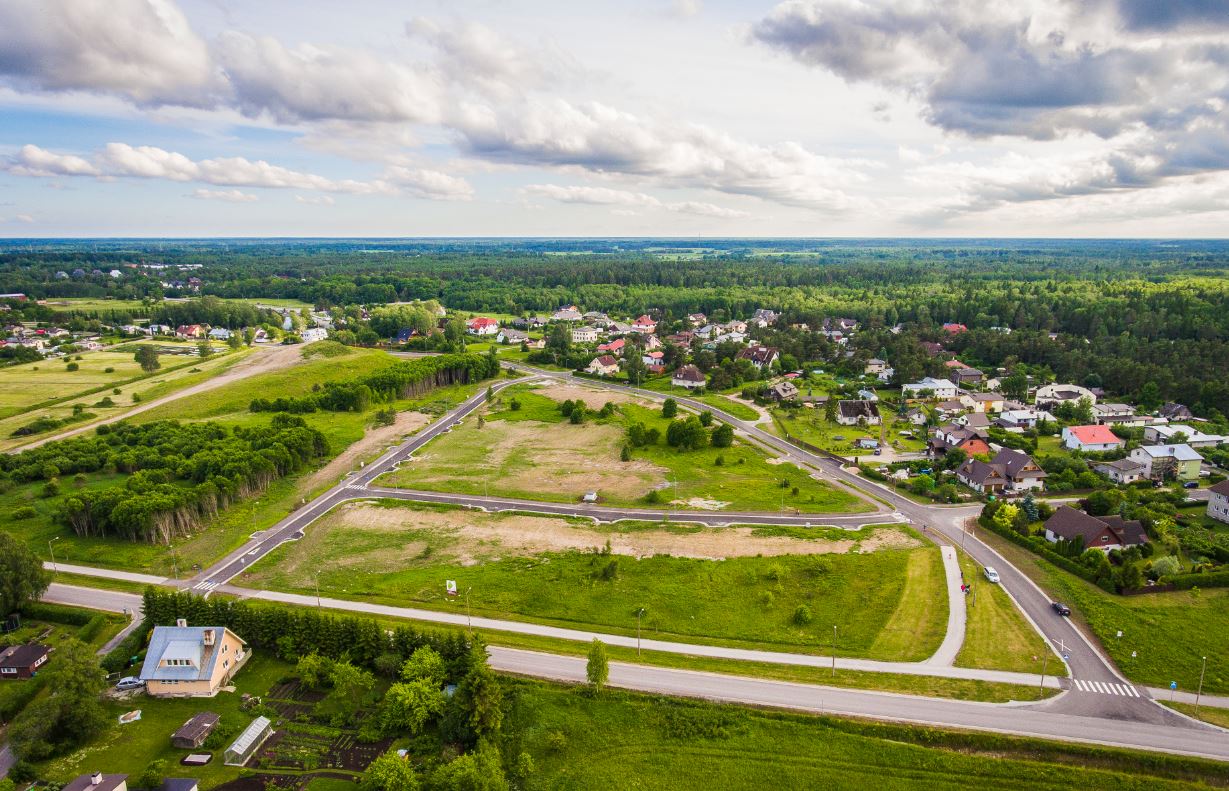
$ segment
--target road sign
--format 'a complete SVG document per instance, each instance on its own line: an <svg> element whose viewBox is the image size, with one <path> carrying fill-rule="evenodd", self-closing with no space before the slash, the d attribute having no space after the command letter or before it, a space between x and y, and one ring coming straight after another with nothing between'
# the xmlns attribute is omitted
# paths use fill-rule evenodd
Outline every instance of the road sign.
<svg viewBox="0 0 1229 791"><path fill-rule="evenodd" d="M1063 652L1062 657L1064 661L1068 661L1070 658L1070 654L1068 653L1064 653Z"/></svg>
<svg viewBox="0 0 1229 791"><path fill-rule="evenodd" d="M1172 690L1176 690L1178 685L1176 681L1171 681L1169 687Z"/></svg>
<svg viewBox="0 0 1229 791"><path fill-rule="evenodd" d="M448 595L453 596L458 595L457 584L455 580L446 580L446 590Z"/></svg>

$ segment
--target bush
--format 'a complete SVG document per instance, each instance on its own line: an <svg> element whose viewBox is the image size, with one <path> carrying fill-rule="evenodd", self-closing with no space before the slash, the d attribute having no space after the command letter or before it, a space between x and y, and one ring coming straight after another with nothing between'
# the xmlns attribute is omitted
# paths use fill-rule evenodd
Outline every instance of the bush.
<svg viewBox="0 0 1229 791"><path fill-rule="evenodd" d="M79 370L79 365L75 362L71 362L66 365L66 370L70 372L74 372Z"/></svg>
<svg viewBox="0 0 1229 791"><path fill-rule="evenodd" d="M114 367L107 367L104 369L104 373L114 373L115 370Z"/></svg>
<svg viewBox="0 0 1229 791"><path fill-rule="evenodd" d="M14 520L23 520L33 518L38 514L34 506L26 505L14 509L10 514L10 518Z"/></svg>
<svg viewBox="0 0 1229 791"><path fill-rule="evenodd" d="M813 616L810 607L806 604L797 605L792 618L794 625L803 626L810 624L813 620Z"/></svg>
<svg viewBox="0 0 1229 791"><path fill-rule="evenodd" d="M514 397L510 400L509 407L511 411L520 411L522 408L522 403Z"/></svg>

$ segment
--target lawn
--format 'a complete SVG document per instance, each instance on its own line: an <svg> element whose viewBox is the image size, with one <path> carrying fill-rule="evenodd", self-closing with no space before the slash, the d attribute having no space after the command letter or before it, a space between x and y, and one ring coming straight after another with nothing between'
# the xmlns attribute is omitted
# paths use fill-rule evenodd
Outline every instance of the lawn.
<svg viewBox="0 0 1229 791"><path fill-rule="evenodd" d="M988 582L981 567L967 554L958 552L964 579L972 582L977 595L966 597L967 620L965 641L955 663L957 666L983 668L1041 674L1043 667L1042 656L1050 654L1044 665L1047 675L1065 676L1067 672L1062 663L1046 647L1043 638L1037 634L1002 587Z"/></svg>
<svg viewBox="0 0 1229 791"><path fill-rule="evenodd" d="M80 751L36 765L40 777L61 784L84 772L99 768L109 773L122 773L136 778L152 760L166 760L168 776L190 776L199 780L201 788L209 788L240 777L241 768L222 765L221 748L214 750L214 760L204 767L184 768L178 762L192 750L175 749L170 742L170 735L199 711L211 711L221 715L223 727L234 730L235 735L253 719L253 715L240 711L240 697L244 693L262 696L280 679L293 670L290 666L271 658L263 652L257 652L234 679L235 693L222 692L212 699L156 699L142 695L128 701L106 703L109 723L101 735ZM126 725L118 725L117 716L133 709L141 709L141 719ZM82 763L87 754L88 762Z"/></svg>
<svg viewBox="0 0 1229 791"><path fill-rule="evenodd" d="M1229 693L1229 601L1229 589L1213 589L1131 596L1113 595L1056 568L1043 559L986 531L981 531L980 536L1035 581L1054 598L1069 603L1074 617L1088 626L1123 673L1134 682L1167 688L1171 681L1177 681L1181 690L1194 691L1198 685L1203 656L1208 658L1204 692L1220 694Z"/></svg>
<svg viewBox="0 0 1229 791"><path fill-rule="evenodd" d="M847 513L869 510L869 506L853 494L816 479L792 464L777 464L751 446L737 441L733 447L681 452L663 443L632 450L629 462L619 459L629 425L638 422L665 435L670 421L651 408L622 397L571 385L536 391L518 388L501 396L482 417L472 416L425 447L412 461L381 479L387 485L429 490L496 495L560 502L576 502L586 492L595 491L602 503L621 506L696 507L712 509L820 513ZM594 410L608 398L619 407L608 419L591 417L582 425L570 424L550 403L584 396ZM521 410L512 410L513 399L521 403Z"/></svg>
<svg viewBox="0 0 1229 791"><path fill-rule="evenodd" d="M924 430L896 417L887 407L880 405L881 413L886 425L864 427L842 425L826 421L823 407L791 409L772 409L774 423L787 434L828 451L850 456L870 456L872 451L855 449L854 444L859 438L870 438L887 442L892 447L902 452L919 452L925 449ZM901 437L901 431L914 433L913 437Z"/></svg>
<svg viewBox="0 0 1229 791"><path fill-rule="evenodd" d="M686 388L673 386L671 376L647 378L640 386L646 389L682 398L688 398L699 401L726 412L738 419L746 421L756 421L760 416L758 412L746 405L721 394L709 392L701 393L694 393Z"/></svg>
<svg viewBox="0 0 1229 791"><path fill-rule="evenodd" d="M930 656L942 640L947 614L942 595L942 569L937 548L917 548L917 541L895 527L857 531L817 530L815 539L755 535L754 529L704 529L674 525L598 528L579 520L422 507L399 502L344 505L313 525L303 540L283 545L240 578L243 586L312 593L318 580L320 593L350 599L464 612L465 600L445 596L444 579L457 580L473 614L635 634L637 609L644 608L643 635L650 637L827 653L832 645L832 626L838 626L837 649L841 655L916 661Z"/></svg>
<svg viewBox="0 0 1229 791"><path fill-rule="evenodd" d="M985 734L963 734L913 726L882 724L761 711L608 690L595 697L578 690L529 681L516 681L514 705L504 727L517 733L521 747L532 755L536 769L524 788L561 790L602 788L655 789L812 789L816 788L937 789L1154 789L1202 787L1202 782L1220 783L1223 765L1205 761L1148 755Z"/></svg>

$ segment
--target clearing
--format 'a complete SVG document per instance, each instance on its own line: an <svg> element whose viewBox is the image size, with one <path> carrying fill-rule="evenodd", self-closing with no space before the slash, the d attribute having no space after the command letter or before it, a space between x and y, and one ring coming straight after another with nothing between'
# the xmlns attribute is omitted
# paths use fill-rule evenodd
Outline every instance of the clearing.
<svg viewBox="0 0 1229 791"><path fill-rule="evenodd" d="M831 645L833 624L839 628L838 650L844 655L921 661L941 643L947 615L939 550L923 546L905 529L890 527L844 531L827 527L794 532L767 528L723 528L637 523L600 526L584 520L515 514L494 514L394 501L344 504L313 524L303 539L282 545L238 580L242 586L311 593L318 581L320 594L379 603L463 611L466 603L445 595L444 579L457 580L462 590L473 589L468 600L474 614L634 634L637 609L644 607L643 633L664 639L823 652ZM901 606L905 596L934 601L934 607ZM885 631L910 638L878 641Z"/></svg>

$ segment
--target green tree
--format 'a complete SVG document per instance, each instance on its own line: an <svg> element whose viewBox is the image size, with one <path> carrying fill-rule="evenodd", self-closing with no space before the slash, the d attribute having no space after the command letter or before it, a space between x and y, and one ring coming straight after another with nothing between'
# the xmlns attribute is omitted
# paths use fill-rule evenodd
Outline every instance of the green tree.
<svg viewBox="0 0 1229 791"><path fill-rule="evenodd" d="M396 750L391 749L376 758L366 769L359 784L362 791L417 791L419 784L413 767L409 760L398 755Z"/></svg>
<svg viewBox="0 0 1229 791"><path fill-rule="evenodd" d="M156 759L147 765L135 783L138 787L152 791L160 788L166 776L166 761L162 759Z"/></svg>
<svg viewBox="0 0 1229 791"><path fill-rule="evenodd" d="M0 532L0 617L19 610L27 603L36 601L42 596L51 580L51 573L43 569L40 559L22 542L5 532Z"/></svg>
<svg viewBox="0 0 1229 791"><path fill-rule="evenodd" d="M157 348L153 346L143 345L138 348L134 356L135 360L145 372L152 373L160 368L159 355Z"/></svg>
<svg viewBox="0 0 1229 791"><path fill-rule="evenodd" d="M678 412L678 406L676 400L672 398L667 398L663 403L661 410L662 417L667 418L674 418Z"/></svg>
<svg viewBox="0 0 1229 791"><path fill-rule="evenodd" d="M734 429L728 424L722 423L712 432L711 441L713 447L724 448L731 447L734 439Z"/></svg>
<svg viewBox="0 0 1229 791"><path fill-rule="evenodd" d="M825 420L830 423L836 422L837 416L837 400L834 396L830 395L825 403Z"/></svg>
<svg viewBox="0 0 1229 791"><path fill-rule="evenodd" d="M502 724L502 690L497 679L487 664L485 649L481 643L475 643L470 653L470 667L458 686L455 696L468 715L467 724L474 735L480 737L498 732Z"/></svg>
<svg viewBox="0 0 1229 791"><path fill-rule="evenodd" d="M300 658L296 666L296 674L305 688L312 690L317 690L322 688L332 673L333 660L323 656L315 651Z"/></svg>
<svg viewBox="0 0 1229 791"><path fill-rule="evenodd" d="M375 684L374 676L369 672L356 667L348 661L334 663L329 675L332 685L332 689L327 696L316 705L316 714L328 720L335 728L351 724L359 711L365 703Z"/></svg>
<svg viewBox="0 0 1229 791"><path fill-rule="evenodd" d="M442 687L447 679L447 669L446 662L440 654L429 646L423 646L414 651L410 658L406 660L401 669L400 674L403 681L426 681L434 687Z"/></svg>
<svg viewBox="0 0 1229 791"><path fill-rule="evenodd" d="M82 642L70 638L61 642L57 648L55 660L46 674L48 695L27 706L14 720L9 729L9 739L17 756L25 761L38 761L74 750L101 732L106 724L107 718L100 697L106 686L106 677L93 651Z"/></svg>
<svg viewBox="0 0 1229 791"><path fill-rule="evenodd" d="M600 692L609 680L609 664L605 644L595 638L592 643L588 654L586 672L589 685L594 692Z"/></svg>
<svg viewBox="0 0 1229 791"><path fill-rule="evenodd" d="M198 344L197 348L198 350L198 355L201 359L205 359L211 356L214 352L209 340L205 340Z"/></svg>
<svg viewBox="0 0 1229 791"><path fill-rule="evenodd" d="M482 740L476 749L436 768L431 777L431 788L450 791L507 791L509 786L503 772L499 749L486 740Z"/></svg>
<svg viewBox="0 0 1229 791"><path fill-rule="evenodd" d="M381 702L380 721L385 734L391 736L403 731L416 735L421 732L427 723L444 712L446 703L446 697L442 689L433 683L430 678L421 678L391 685Z"/></svg>

